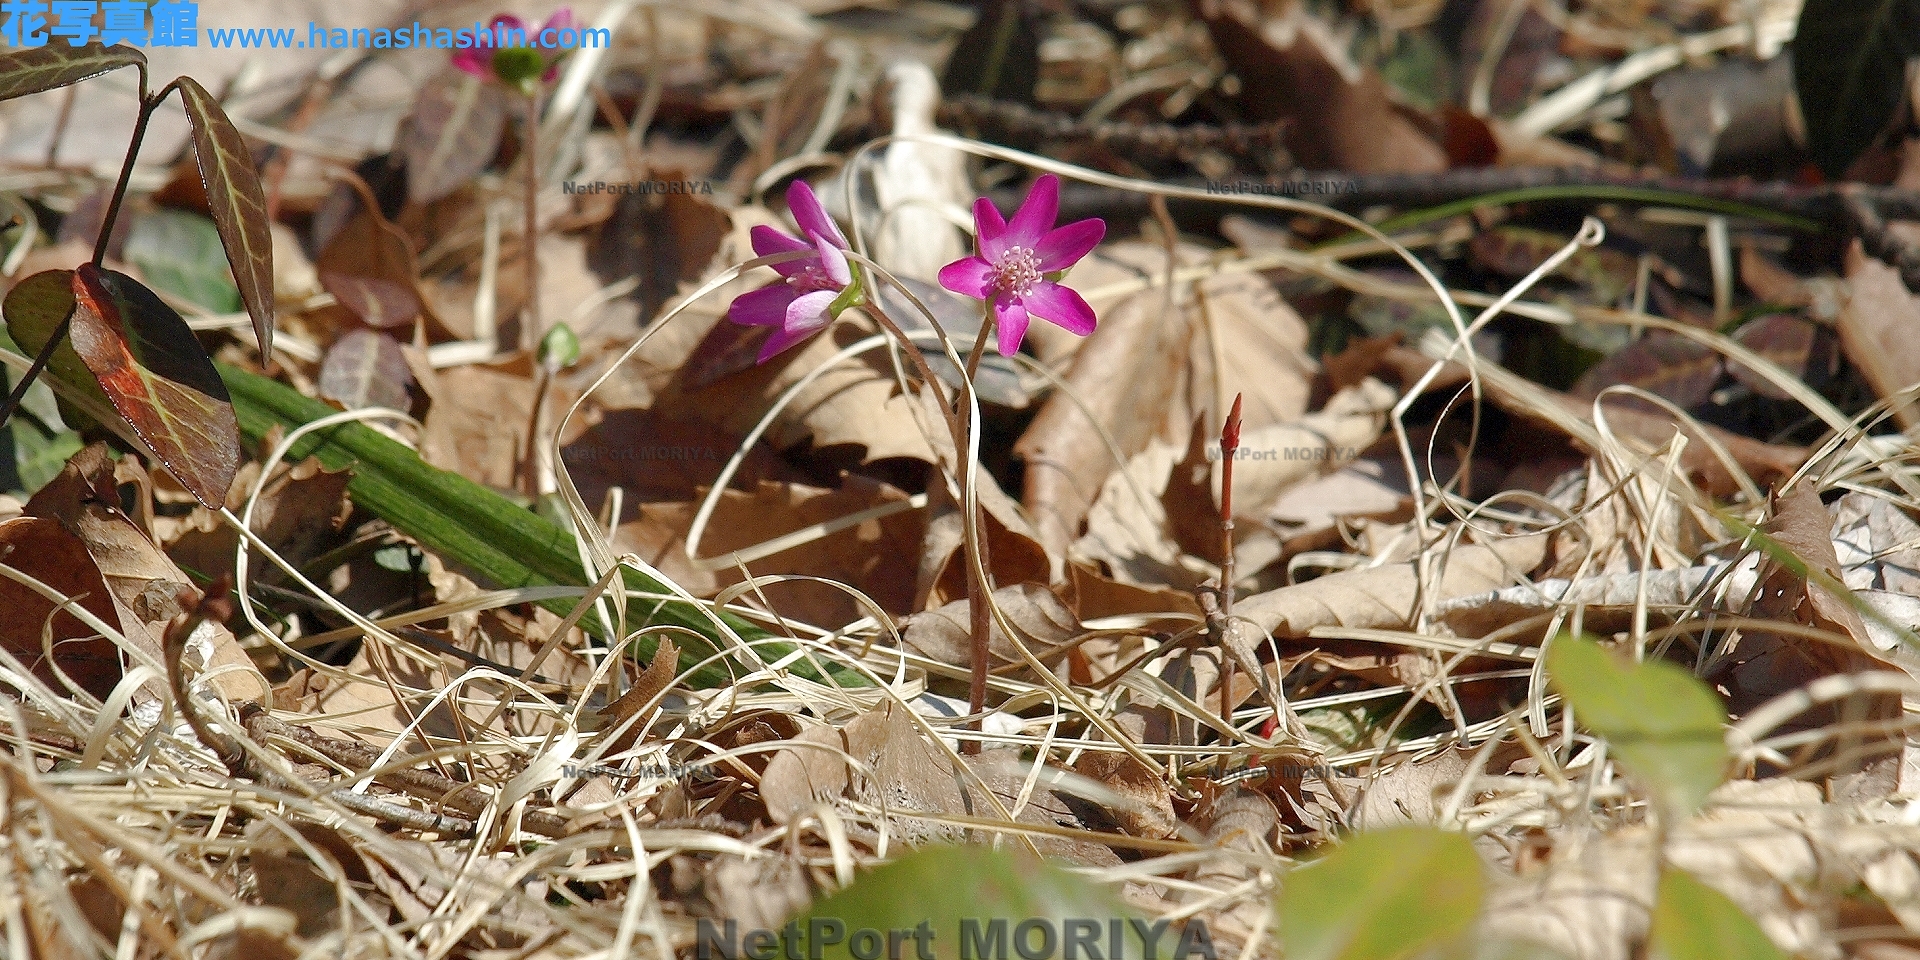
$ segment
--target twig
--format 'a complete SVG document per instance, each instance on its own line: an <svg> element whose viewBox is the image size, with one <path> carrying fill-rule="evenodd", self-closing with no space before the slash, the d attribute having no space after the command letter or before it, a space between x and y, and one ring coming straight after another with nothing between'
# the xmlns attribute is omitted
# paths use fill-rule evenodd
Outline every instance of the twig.
<svg viewBox="0 0 1920 960"><path fill-rule="evenodd" d="M941 126L977 130L987 139L1015 146L1033 146L1048 141L1073 140L1088 141L1115 152L1140 159L1176 159L1203 150L1214 150L1244 158L1269 153L1279 147L1284 123L1206 125L1202 124L1171 125L1107 121L1088 123L1064 113L1037 110L1018 103L997 100L975 94L949 96L941 105L938 115Z"/></svg>
<svg viewBox="0 0 1920 960"><path fill-rule="evenodd" d="M254 739L278 738L299 744L332 761L352 769L362 776L372 773L375 782L426 800L437 802L469 816L479 816L488 800L473 795L473 784L455 781L432 772L410 767L410 759L402 755L376 771L380 751L356 742L327 737L304 727L293 726L274 718L260 705L250 703L242 708L242 719ZM522 818L521 825L530 831L552 837L564 836L567 830L567 820L540 811L527 811Z"/></svg>
<svg viewBox="0 0 1920 960"><path fill-rule="evenodd" d="M1855 233L1860 239L1865 252L1898 271L1903 282L1909 291L1920 294L1920 247L1906 241L1888 229L1888 224L1873 202L1862 191L1850 190L1842 195L1842 203Z"/></svg>
<svg viewBox="0 0 1920 960"><path fill-rule="evenodd" d="M1234 452L1239 445L1241 423L1242 395L1238 393L1223 424L1220 436L1222 490L1220 510L1221 550L1221 578L1204 580L1196 590L1196 598L1202 610L1207 640L1219 653L1220 717L1228 730L1233 729L1231 688L1236 660L1241 659L1241 652L1235 644L1232 610L1234 574L1234 555L1231 493ZM1257 664L1247 664L1256 683L1260 680ZM1223 751L1220 760L1220 772L1224 775L1228 758ZM1223 734L1222 747L1229 746Z"/></svg>
<svg viewBox="0 0 1920 960"><path fill-rule="evenodd" d="M1535 192L1535 199L1590 199L1626 203L1692 206L1734 216L1766 215L1808 228L1844 229L1852 223L1844 207L1846 197L1857 197L1888 220L1920 219L1920 191L1852 184L1805 185L1733 179L1622 176L1588 168L1463 168L1431 174L1357 175L1341 171L1297 171L1270 177L1243 177L1225 183L1190 177L1168 179L1169 185L1217 191L1224 199L1237 193L1285 195L1347 209L1384 205L1419 208L1477 199L1500 193ZM1147 198L1135 192L1070 181L1062 184L1061 219L1097 216L1137 219L1147 213ZM1170 203L1176 217L1188 222L1219 218L1227 206L1176 199ZM998 204L1018 202L1012 187L988 192Z"/></svg>

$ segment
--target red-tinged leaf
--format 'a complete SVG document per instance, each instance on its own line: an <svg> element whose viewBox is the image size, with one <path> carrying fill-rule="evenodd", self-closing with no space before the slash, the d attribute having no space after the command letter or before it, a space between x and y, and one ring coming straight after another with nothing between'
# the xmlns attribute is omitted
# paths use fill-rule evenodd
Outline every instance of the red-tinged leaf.
<svg viewBox="0 0 1920 960"><path fill-rule="evenodd" d="M52 667L57 666L70 680L99 699L107 697L123 675L117 647L66 610L55 614L55 603L32 588L0 576L0 643L54 691L65 692ZM115 606L98 568L83 542L65 529L58 520L36 517L19 517L0 524L0 563L41 581L115 629L122 628ZM42 640L51 617L51 661Z"/></svg>
<svg viewBox="0 0 1920 960"><path fill-rule="evenodd" d="M370 327L387 329L409 325L422 313L422 301L418 289L416 258L411 245L399 229L372 210L364 209L327 244L316 265L323 288Z"/></svg>
<svg viewBox="0 0 1920 960"><path fill-rule="evenodd" d="M408 390L413 378L399 344L393 337L379 331L357 330L345 335L328 350L319 378L319 391L324 398L336 400L348 408L385 407L404 411L411 405Z"/></svg>
<svg viewBox="0 0 1920 960"><path fill-rule="evenodd" d="M495 155L506 120L506 101L501 87L464 72L450 68L432 79L421 91L401 132L399 150L405 156L409 200L424 204L447 196L485 169Z"/></svg>
<svg viewBox="0 0 1920 960"><path fill-rule="evenodd" d="M75 351L105 391L111 403L145 445L181 484L209 509L221 510L241 460L239 429L230 398L211 361L184 320L147 288L124 274L84 264L74 271L73 290L75 301L71 338Z"/></svg>
<svg viewBox="0 0 1920 960"><path fill-rule="evenodd" d="M250 315L263 361L270 355L275 322L271 226L265 194L246 143L216 99L194 80L182 76L177 81L192 131L195 156L208 201L208 207L235 278L242 302Z"/></svg>
<svg viewBox="0 0 1920 960"><path fill-rule="evenodd" d="M144 53L134 48L117 44L108 48L94 41L78 48L64 43L49 43L45 46L26 49L0 58L0 101L59 88L83 81L121 67L145 63Z"/></svg>

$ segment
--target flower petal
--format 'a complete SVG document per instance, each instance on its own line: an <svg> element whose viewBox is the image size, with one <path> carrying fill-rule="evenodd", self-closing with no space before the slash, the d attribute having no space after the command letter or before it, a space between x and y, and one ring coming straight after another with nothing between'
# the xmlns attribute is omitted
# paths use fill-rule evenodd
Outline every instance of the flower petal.
<svg viewBox="0 0 1920 960"><path fill-rule="evenodd" d="M570 7L561 7L556 10L542 26L542 30L552 29L556 30L577 28L578 24Z"/></svg>
<svg viewBox="0 0 1920 960"><path fill-rule="evenodd" d="M499 14L489 21L488 28L492 36L492 41L496 47L505 46L512 38L512 31L519 31L524 42L529 42L534 38L528 33L529 25L514 14Z"/></svg>
<svg viewBox="0 0 1920 960"><path fill-rule="evenodd" d="M999 350L1003 356L1012 356L1017 353L1029 324L1029 315L1020 298L1008 296L995 297L992 305L994 310Z"/></svg>
<svg viewBox="0 0 1920 960"><path fill-rule="evenodd" d="M491 50L487 48L469 47L455 52L450 59L453 66L471 75L484 79L492 77L491 58Z"/></svg>
<svg viewBox="0 0 1920 960"><path fill-rule="evenodd" d="M786 196L790 212L803 233L818 233L840 249L850 249L848 242L835 222L827 213L812 189L805 181L796 180L789 186Z"/></svg>
<svg viewBox="0 0 1920 960"><path fill-rule="evenodd" d="M790 330L781 328L774 330L756 357L756 364L764 364L773 357L799 343L818 331L816 330Z"/></svg>
<svg viewBox="0 0 1920 960"><path fill-rule="evenodd" d="M769 226L759 225L750 230L751 246L757 256L767 256L784 253L813 250L812 244L790 236ZM773 269L784 277L796 275L812 263L811 258L802 258L771 265Z"/></svg>
<svg viewBox="0 0 1920 960"><path fill-rule="evenodd" d="M1103 238L1106 230L1105 222L1097 217L1076 222L1050 231L1037 243L1036 250L1040 258L1040 269L1043 273L1067 269L1094 249Z"/></svg>
<svg viewBox="0 0 1920 960"><path fill-rule="evenodd" d="M992 290L992 280L996 269L988 261L978 256L969 256L948 264L939 271L938 278L940 285L946 289L959 294L985 300Z"/></svg>
<svg viewBox="0 0 1920 960"><path fill-rule="evenodd" d="M826 312L837 296L837 291L817 291L796 297L786 308L784 326L786 330L810 333L826 327L833 318Z"/></svg>
<svg viewBox="0 0 1920 960"><path fill-rule="evenodd" d="M1053 227L1058 215L1059 201L1059 178L1048 173L1037 180L1009 224L1007 232L1007 244L1035 248Z"/></svg>
<svg viewBox="0 0 1920 960"><path fill-rule="evenodd" d="M788 307L797 298L795 292L786 283L777 283L737 296L729 307L728 318L733 323L744 325L784 325Z"/></svg>
<svg viewBox="0 0 1920 960"><path fill-rule="evenodd" d="M1040 281L1023 298L1025 307L1033 315L1053 323L1079 336L1086 336L1095 330L1097 318L1093 310L1077 292L1063 285L1048 281Z"/></svg>
<svg viewBox="0 0 1920 960"><path fill-rule="evenodd" d="M819 255L822 268L827 277L843 289L853 281L848 262L841 249L829 243L827 239L816 233L810 233L809 237L814 241L815 248Z"/></svg>
<svg viewBox="0 0 1920 960"><path fill-rule="evenodd" d="M976 199L974 207L974 217L976 229L976 247L980 256L990 261L997 261L1005 252L1007 245L1003 238L1007 230L1007 223L988 198L982 197Z"/></svg>

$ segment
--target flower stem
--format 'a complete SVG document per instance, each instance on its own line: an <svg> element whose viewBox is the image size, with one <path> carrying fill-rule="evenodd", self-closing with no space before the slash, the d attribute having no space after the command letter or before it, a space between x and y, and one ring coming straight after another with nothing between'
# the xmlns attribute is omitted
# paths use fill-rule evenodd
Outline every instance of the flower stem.
<svg viewBox="0 0 1920 960"><path fill-rule="evenodd" d="M967 563L970 624L971 667L969 691L969 714L975 718L971 729L981 731L989 666L992 620L990 604L991 587L985 574L988 562L987 543L979 533L979 518L971 514L964 519L972 536L966 540L972 554ZM977 405L971 401L976 395L974 379L987 342L993 333L994 317L990 307L983 307L983 318L976 340L967 359L964 382L966 391L957 398L959 415L962 419L961 439L971 434L971 418ZM980 466L963 445L956 451L964 458L965 474L962 484L971 485ZM975 739L962 742L962 751L968 755L977 755L981 749L981 741Z"/></svg>
<svg viewBox="0 0 1920 960"><path fill-rule="evenodd" d="M539 269L537 253L538 222L537 211L539 184L539 134L540 106L538 85L531 85L525 92L527 109L525 147L525 162L523 255L526 274L526 296L520 340L523 349L536 349L542 334L539 295Z"/></svg>

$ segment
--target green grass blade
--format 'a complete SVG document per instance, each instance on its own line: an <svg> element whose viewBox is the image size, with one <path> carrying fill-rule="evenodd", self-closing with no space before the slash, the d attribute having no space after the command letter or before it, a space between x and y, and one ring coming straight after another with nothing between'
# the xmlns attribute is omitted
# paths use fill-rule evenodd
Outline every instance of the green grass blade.
<svg viewBox="0 0 1920 960"><path fill-rule="evenodd" d="M464 477L428 465L407 447L360 423L347 423L313 433L292 446L291 458L317 457L330 469L353 469L348 491L355 504L378 516L423 545L497 586L588 585L571 532ZM254 444L276 425L289 431L337 411L275 381L225 365L217 367L232 397L243 435ZM693 670L688 682L701 689L727 685L733 677L723 662L694 667L719 650L719 632L704 609L689 602L636 599L628 606L629 630L641 624L670 624L691 629L707 639L705 643L678 635L682 670ZM737 617L722 612L723 621L771 661L792 651L791 643L767 640L771 635ZM665 587L636 570L624 569L627 588L634 593L667 593ZM866 679L854 671L829 663L831 680L847 686L868 686ZM650 661L658 638L645 636L634 640L633 653ZM578 599L560 598L542 604L564 616ZM799 676L825 682L805 659L792 667Z"/></svg>

